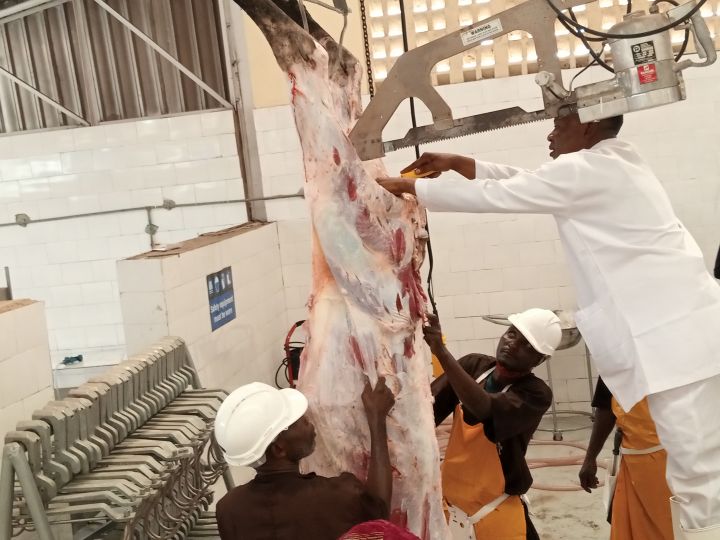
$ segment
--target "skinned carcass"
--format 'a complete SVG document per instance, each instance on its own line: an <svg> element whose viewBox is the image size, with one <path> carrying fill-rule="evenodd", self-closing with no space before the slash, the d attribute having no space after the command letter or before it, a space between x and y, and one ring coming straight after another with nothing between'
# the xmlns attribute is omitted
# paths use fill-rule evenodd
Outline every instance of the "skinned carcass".
<svg viewBox="0 0 720 540"><path fill-rule="evenodd" d="M279 1L277 6L268 0L236 0L264 33L281 68L291 77L294 115L302 147L305 170L304 194L310 209L312 228L313 283L306 328L309 338L303 354L299 386L310 402L310 412L318 433L316 450L303 467L329 477L347 471L365 479L369 460L369 431L360 398L365 373L374 382L378 375L385 376L397 399L387 425L394 474L392 519L426 540L445 540L448 536L442 507L438 447L435 436L429 380L429 353L421 337L426 302L419 273L425 249L424 213L413 200L399 200L378 186L374 178L386 175L381 162L361 162L347 135L361 112L360 91L361 73L356 60L309 17L309 34L295 22L300 20L297 3Z"/></svg>

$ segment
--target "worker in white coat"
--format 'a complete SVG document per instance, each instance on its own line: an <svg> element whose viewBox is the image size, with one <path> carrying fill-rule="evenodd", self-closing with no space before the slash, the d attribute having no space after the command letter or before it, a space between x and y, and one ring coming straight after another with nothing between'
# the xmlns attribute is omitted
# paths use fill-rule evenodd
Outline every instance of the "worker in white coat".
<svg viewBox="0 0 720 540"><path fill-rule="evenodd" d="M577 292L576 321L602 377L624 410L629 410L646 395L662 443L668 454L667 468L676 538L720 540L720 414L716 411L720 389L720 287L709 273L699 246L677 218L663 188L650 167L629 144L616 139L623 117L582 124L575 114L556 119L548 139L553 160L532 171L448 154L425 154L405 170L420 176L454 170L474 182L461 179L399 178L378 179L380 184L395 195L412 194L431 211L553 214Z"/></svg>

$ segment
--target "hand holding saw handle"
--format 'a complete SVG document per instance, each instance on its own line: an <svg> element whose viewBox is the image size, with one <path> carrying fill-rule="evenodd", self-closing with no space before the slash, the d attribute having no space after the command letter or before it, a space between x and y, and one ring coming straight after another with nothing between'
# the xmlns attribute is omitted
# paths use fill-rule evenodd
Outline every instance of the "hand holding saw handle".
<svg viewBox="0 0 720 540"><path fill-rule="evenodd" d="M422 154L419 159L412 163L401 171L402 178L437 178L442 172L454 171L469 179L475 179L475 161L471 158L459 155L446 153L432 153L428 152Z"/></svg>
<svg viewBox="0 0 720 540"><path fill-rule="evenodd" d="M396 196L407 194L415 195L415 180L421 178L435 178L444 172L452 170L469 179L474 179L476 170L475 161L471 158L459 155L443 153L423 153L417 160L402 170L400 178L378 178L377 181L380 186Z"/></svg>

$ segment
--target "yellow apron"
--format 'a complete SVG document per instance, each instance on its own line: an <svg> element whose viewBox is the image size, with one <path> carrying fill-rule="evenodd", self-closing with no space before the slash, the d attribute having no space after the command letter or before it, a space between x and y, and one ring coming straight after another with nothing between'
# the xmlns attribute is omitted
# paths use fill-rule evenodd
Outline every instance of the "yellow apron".
<svg viewBox="0 0 720 540"><path fill-rule="evenodd" d="M673 540L673 533L669 499L671 495L665 479L667 453L661 447L648 406L647 399L636 404L629 413L625 412L613 397L612 408L617 420L617 426L623 433L620 464L612 507L611 540Z"/></svg>
<svg viewBox="0 0 720 540"><path fill-rule="evenodd" d="M497 448L486 436L482 424L471 426L465 423L461 404L455 409L452 429L442 468L442 481L443 495L447 508L450 525L456 531L472 526L476 540L526 540L526 525L523 505L519 496L508 496L504 493L505 481ZM471 532L462 532L462 538L472 539ZM480 383L493 370L489 370L478 379ZM466 514L469 520L464 523L457 524ZM475 521L474 516L481 519Z"/></svg>

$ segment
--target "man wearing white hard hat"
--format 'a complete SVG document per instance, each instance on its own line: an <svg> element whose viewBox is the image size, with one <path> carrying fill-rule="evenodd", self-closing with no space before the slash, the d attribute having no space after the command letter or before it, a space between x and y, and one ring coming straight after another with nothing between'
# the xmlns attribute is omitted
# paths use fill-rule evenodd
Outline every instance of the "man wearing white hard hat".
<svg viewBox="0 0 720 540"><path fill-rule="evenodd" d="M448 507L449 522L455 539L472 540L500 540L539 539L523 499L532 484L532 479L525 457L529 442L543 415L551 405L552 391L546 384L531 371L554 353L562 338L561 321L551 310L531 309L508 317L511 326L499 340L495 357L479 354L470 354L456 361L443 342L439 320L431 314L428 325L424 329L426 341L445 372L432 385L436 425L454 412L453 425L442 468L443 496Z"/></svg>
<svg viewBox="0 0 720 540"><path fill-rule="evenodd" d="M238 388L225 399L216 416L215 435L229 465L255 467L257 474L253 480L230 491L217 505L217 517L221 540L306 540L335 540L356 525L368 521L387 518L392 490L392 473L388 449L386 419L394 403L394 397L381 376L373 389L368 381L361 397L370 427L371 451L367 480L362 481L348 472L332 478L300 473L299 462L313 452L315 443L315 429L306 415L308 403L304 395L295 389L277 389L262 383L252 383Z"/></svg>

